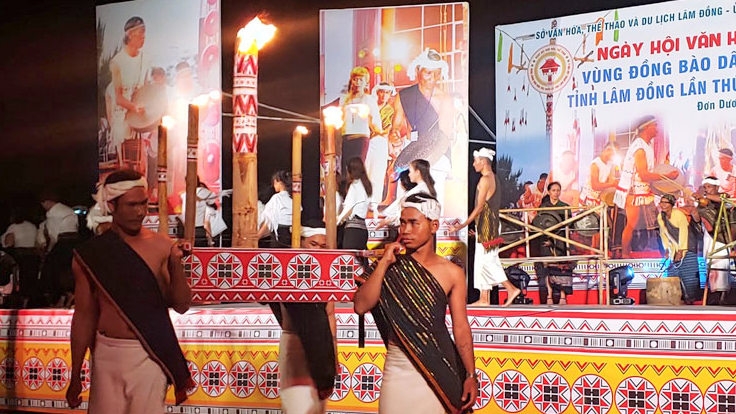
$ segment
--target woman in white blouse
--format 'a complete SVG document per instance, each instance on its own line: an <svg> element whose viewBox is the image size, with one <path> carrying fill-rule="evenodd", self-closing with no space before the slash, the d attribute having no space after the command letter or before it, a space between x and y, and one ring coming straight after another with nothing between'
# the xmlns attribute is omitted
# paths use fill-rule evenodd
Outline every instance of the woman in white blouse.
<svg viewBox="0 0 736 414"><path fill-rule="evenodd" d="M292 205L291 191L292 187L291 178L291 173L281 170L275 173L272 177L272 183L275 193L269 200L264 207L262 217L263 221L258 231L259 247L272 248L287 248L291 247Z"/></svg>
<svg viewBox="0 0 736 414"><path fill-rule="evenodd" d="M337 223L340 224L344 223L344 230L342 244L341 248L348 249L364 250L367 246L368 233L365 221L371 199L372 191L372 187L363 162L360 157L354 157L347 161L347 178L349 185L341 210L337 218Z"/></svg>
<svg viewBox="0 0 736 414"><path fill-rule="evenodd" d="M411 195L421 193L425 193L436 197L437 195L434 185L435 182L430 173L430 164L427 160L421 159L415 159L409 163L409 180L417 185L407 191L400 197L399 197L383 211L385 218L379 223L377 228L382 228L388 226L399 226L400 213L400 204L402 200Z"/></svg>

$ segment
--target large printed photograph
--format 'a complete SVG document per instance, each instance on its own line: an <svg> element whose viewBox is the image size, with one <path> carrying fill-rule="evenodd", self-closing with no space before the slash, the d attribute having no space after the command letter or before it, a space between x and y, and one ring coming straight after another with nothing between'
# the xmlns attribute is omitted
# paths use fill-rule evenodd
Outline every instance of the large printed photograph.
<svg viewBox="0 0 736 414"><path fill-rule="evenodd" d="M718 196L736 197L736 174L733 163L736 140L736 122L733 115L736 96L733 19L733 3L723 2L677 1L499 26L495 28L496 54L497 149L513 180L502 187L507 207L538 208L551 182L559 182L561 202L574 206L607 204L611 213L609 246L612 259L658 259L672 255L672 232L661 232L662 213L669 214L668 195L673 196L675 210L683 211L690 223L703 217L705 232L716 238L722 236L713 233L720 204ZM724 232L731 220L719 228Z"/></svg>
<svg viewBox="0 0 736 414"><path fill-rule="evenodd" d="M157 160L159 127L165 118L170 120L167 130L167 192L172 213L180 213L185 185L187 150L188 105L199 95L211 93L213 99L200 108L198 160L198 176L200 181L214 191L221 189L221 108L219 94L221 89L220 26L220 1L196 0L138 0L97 6L98 132L98 161L101 180L107 172L120 168L132 168L142 173L148 181L150 203L157 202Z"/></svg>
<svg viewBox="0 0 736 414"><path fill-rule="evenodd" d="M331 10L321 10L321 105L342 108L344 125L336 133L337 173L344 182L357 167L366 171L371 187L369 208L366 215L372 243L396 236L390 230L398 224L399 200L410 191L428 192L436 196L442 205L444 218L466 217L467 207L468 129L468 3L448 3L418 6ZM326 168L323 152L321 166L323 176Z"/></svg>

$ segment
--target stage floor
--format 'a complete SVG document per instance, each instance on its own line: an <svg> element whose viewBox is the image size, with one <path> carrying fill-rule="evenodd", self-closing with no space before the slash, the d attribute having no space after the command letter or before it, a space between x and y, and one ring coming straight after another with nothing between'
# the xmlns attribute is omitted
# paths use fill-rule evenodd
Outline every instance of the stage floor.
<svg viewBox="0 0 736 414"><path fill-rule="evenodd" d="M666 307L636 305L632 306L552 306L472 307L467 310L475 345L476 369L480 379L480 394L475 406L478 413L518 412L523 413L718 413L736 409L736 339L736 314L732 308L692 306ZM196 306L184 315L170 314L196 383L185 405L168 409L174 413L279 413L277 352L280 330L268 307L255 304ZM0 406L16 410L42 412L68 412L63 398L69 378L69 326L73 311L56 309L0 311ZM367 318L367 347L357 348L357 318L349 304L340 304L337 309L340 372L327 410L336 413L376 413L385 349L369 314Z"/></svg>

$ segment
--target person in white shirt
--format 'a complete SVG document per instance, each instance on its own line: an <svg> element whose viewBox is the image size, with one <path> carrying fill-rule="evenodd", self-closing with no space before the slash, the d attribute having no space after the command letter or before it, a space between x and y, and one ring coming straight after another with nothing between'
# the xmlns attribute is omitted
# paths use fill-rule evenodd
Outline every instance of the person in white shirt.
<svg viewBox="0 0 736 414"><path fill-rule="evenodd" d="M2 238L2 246L5 248L34 248L37 232L36 226L32 223L26 220L21 216L15 213L11 219L12 223L8 227Z"/></svg>
<svg viewBox="0 0 736 414"><path fill-rule="evenodd" d="M196 198L195 207L196 205L195 222L195 236L194 247L205 247L214 245L209 219L214 211L217 207L216 203L217 195L208 188L198 177L197 179ZM185 217L186 205L186 193L181 193L182 203L182 209L181 218Z"/></svg>
<svg viewBox="0 0 736 414"><path fill-rule="evenodd" d="M425 193L437 198L437 193L434 186L435 181L430 173L430 164L427 160L421 159L415 159L409 163L409 178L411 182L416 184L414 187L404 193L399 195L397 199L382 212L386 216L379 224L377 228L382 228L386 226L393 226L395 227L399 225L400 209L400 204L405 198L418 193Z"/></svg>
<svg viewBox="0 0 736 414"><path fill-rule="evenodd" d="M41 196L41 204L46 212L46 222L45 229L48 235L49 241L45 248L47 252L52 250L61 237L77 238L79 221L78 217L71 208L59 202L58 197L50 192Z"/></svg>
<svg viewBox="0 0 736 414"><path fill-rule="evenodd" d="M381 118L377 103L376 97L370 94L370 72L364 67L356 67L351 70L347 94L340 98L340 105L343 111L344 124L342 129L341 164L341 171L344 175L349 160L354 157L358 157L364 162L368 153L370 137L375 132L383 132L381 125Z"/></svg>
<svg viewBox="0 0 736 414"><path fill-rule="evenodd" d="M69 304L69 299L73 296L74 283L71 271L72 251L80 241L78 232L79 218L71 208L61 203L55 194L48 192L40 197L42 206L46 210L45 233L48 237L48 244L46 248L46 256L41 271L41 284L50 304L60 306Z"/></svg>
<svg viewBox="0 0 736 414"><path fill-rule="evenodd" d="M19 273L17 290L19 290L21 299L21 307L25 308L30 304L35 304L35 300L32 302L38 291L38 276L40 265L40 257L38 249L35 247L37 231L36 225L24 219L22 212L14 212L11 216L11 223L2 238L2 245L10 254L15 260L18 266Z"/></svg>
<svg viewBox="0 0 736 414"><path fill-rule="evenodd" d="M262 217L263 221L258 231L259 247L266 248L291 248L292 205L291 190L292 189L291 174L286 171L280 170L273 175L271 180L275 193L269 200L264 207L263 213Z"/></svg>
<svg viewBox="0 0 736 414"><path fill-rule="evenodd" d="M344 224L344 230L342 244L341 248L350 249L363 250L367 248L368 234L365 219L368 211L372 193L372 188L370 180L367 175L364 163L359 157L354 157L348 160L347 167L347 178L349 185L345 199L337 219L338 224Z"/></svg>

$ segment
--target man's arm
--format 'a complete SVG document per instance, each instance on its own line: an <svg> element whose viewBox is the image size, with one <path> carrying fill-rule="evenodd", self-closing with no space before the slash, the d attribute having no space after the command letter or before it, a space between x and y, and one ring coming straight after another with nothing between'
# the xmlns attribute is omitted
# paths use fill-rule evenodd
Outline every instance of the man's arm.
<svg viewBox="0 0 736 414"><path fill-rule="evenodd" d="M456 112L453 102L453 98L448 95L443 94L440 103L440 108L438 112L439 118L439 123L438 125L441 131L445 133L450 139L454 143L455 136L454 131L455 126L454 124Z"/></svg>
<svg viewBox="0 0 736 414"><path fill-rule="evenodd" d="M373 272L363 284L359 287L354 296L353 300L355 314L362 315L374 308L379 303L382 285L385 274L391 264L396 261L395 255L401 248L400 243L396 242L385 245L384 255L376 266Z"/></svg>
<svg viewBox="0 0 736 414"><path fill-rule="evenodd" d="M170 253L168 257L168 268L170 279L168 293L169 306L173 308L177 313L183 314L190 308L192 299L191 290L187 282L184 272L182 261L183 253L177 244L173 244L170 249Z"/></svg>
<svg viewBox="0 0 736 414"><path fill-rule="evenodd" d="M489 194L492 195L495 191L495 180L491 180L490 177L481 176L477 189L476 204L466 220L459 225L451 226L449 230L452 232L456 231L465 227L475 220L482 211Z"/></svg>
<svg viewBox="0 0 736 414"><path fill-rule="evenodd" d="M139 107L129 100L123 96L123 92L122 79L120 69L116 62L110 62L110 69L112 77L112 81L115 95L115 103L129 111L139 111Z"/></svg>
<svg viewBox="0 0 736 414"><path fill-rule="evenodd" d="M605 183L600 182L599 177L599 168L597 164L593 163L590 169L590 176L591 188L596 191L600 191L610 187Z"/></svg>
<svg viewBox="0 0 736 414"><path fill-rule="evenodd" d="M75 307L71 325L71 354L72 364L70 376L70 383L66 397L70 407L74 408L81 404L80 394L82 390L81 381L81 370L85 355L93 343L99 315L99 305L92 291L89 280L84 272L76 257L72 261L72 270L75 282Z"/></svg>
<svg viewBox="0 0 736 414"><path fill-rule="evenodd" d="M452 322L453 335L460 357L467 372L467 376L464 380L463 387L463 398L464 408L472 407L476 400L477 396L477 384L475 378L475 372L474 353L472 336L466 313L466 289L464 272L458 267L454 265L448 265L452 270L452 276L453 284L449 296L449 305Z"/></svg>
<svg viewBox="0 0 736 414"><path fill-rule="evenodd" d="M646 182L651 182L662 179L663 175L670 179L675 179L679 174L677 170L674 170L662 175L662 174L655 173L650 171L649 170L644 150L640 149L634 153L635 167L636 171L641 179Z"/></svg>
<svg viewBox="0 0 736 414"><path fill-rule="evenodd" d="M402 138L402 133L401 129L405 126L406 122L405 114L403 109L403 105L401 102L399 93L395 97L393 105L394 109L394 113L389 134L389 141L394 142Z"/></svg>

